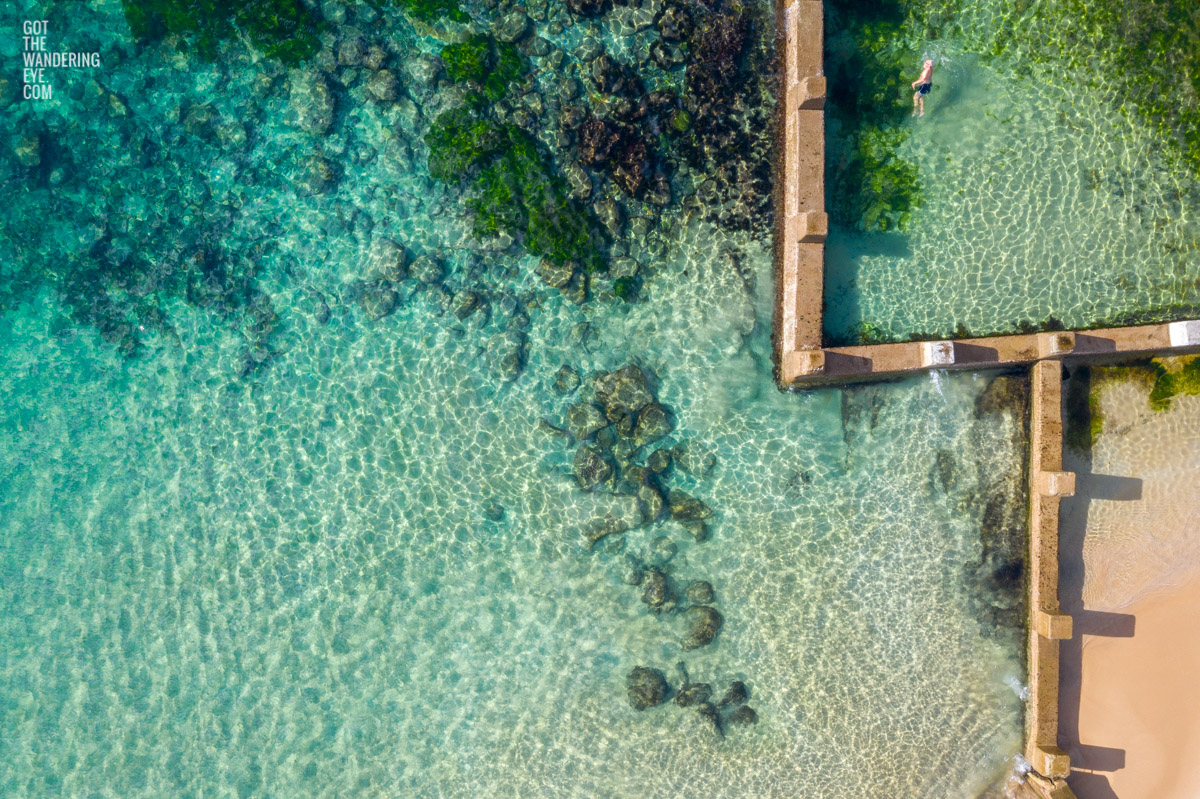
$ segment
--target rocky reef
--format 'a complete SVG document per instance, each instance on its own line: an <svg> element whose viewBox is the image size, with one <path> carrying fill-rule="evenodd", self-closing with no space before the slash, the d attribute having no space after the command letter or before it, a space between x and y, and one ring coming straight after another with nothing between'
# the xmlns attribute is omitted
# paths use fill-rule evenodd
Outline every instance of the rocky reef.
<svg viewBox="0 0 1200 799"><path fill-rule="evenodd" d="M711 473L717 462L711 451L692 438L664 446L677 427L673 412L660 402L653 378L637 364L632 363L584 377L568 365L562 365L550 382L556 395L569 398L561 426L543 419L541 425L560 432L575 449L571 474L580 491L633 498L637 511L634 518L603 515L584 524L580 530L587 549L622 556L621 581L640 590L640 600L648 612L678 628L680 650L689 651L713 645L725 623L712 583L702 579L681 579L671 564L680 547L667 533L653 538L639 555L625 550L625 539L635 528L651 529L670 524L698 545L708 541L715 512L699 498L668 485L676 468L699 481ZM691 684L681 663L683 679L674 702L681 707L696 707L700 716L723 736L722 710L745 701L745 685L735 681L719 704L709 702L713 692L710 684ZM639 710L660 703L666 695L648 670L638 667L628 677L630 701ZM735 723L753 723L753 710L729 719Z"/></svg>
<svg viewBox="0 0 1200 799"><path fill-rule="evenodd" d="M384 4L279 0L242 6L161 0L122 0L127 36L112 34L101 57L116 73L81 80L71 88L70 114L88 124L71 126L61 113L37 114L16 103L14 82L0 78L0 107L16 109L0 154L0 177L54 198L58 215L79 220L78 229L57 238L31 218L9 222L6 235L40 254L12 267L0 287L0 309L50 289L71 313L129 356L177 335L177 299L208 312L243 343L235 373L247 375L273 360L288 320L276 314L264 277L278 290L304 274L303 254L280 244L286 221L253 197L271 196L270 206L320 209L332 233L354 235L367 248L410 188L398 185L425 167L470 224L474 260L462 270L428 241L397 242L442 264L436 281L418 275L411 286L461 319L491 307L518 274L508 265L490 286L478 279L496 256L535 255L538 277L576 303L597 296L627 303L640 301L667 245L670 226L695 212L733 228L770 229L771 18L765 9L732 2L543 3L520 7L496 0L460 7L456 0L402 0ZM334 318L340 301L357 307L369 323L388 319L412 298L404 276L370 273L358 275L343 289L302 285L318 318ZM634 437L642 447L670 428L669 415L649 410ZM521 362L519 342L509 340L506 374Z"/></svg>

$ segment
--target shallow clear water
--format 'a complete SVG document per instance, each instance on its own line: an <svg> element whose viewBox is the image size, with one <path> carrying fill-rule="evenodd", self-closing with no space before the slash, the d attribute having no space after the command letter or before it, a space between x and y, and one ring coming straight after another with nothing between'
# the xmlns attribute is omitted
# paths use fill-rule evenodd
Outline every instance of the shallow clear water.
<svg viewBox="0 0 1200 799"><path fill-rule="evenodd" d="M1090 68L1072 68L1028 60L1028 47L1017 34L1002 57L981 60L971 44L953 39L913 41L909 81L918 75L923 56L938 61L924 117L901 122L911 133L899 153L917 164L924 203L908 232L867 234L842 227L831 231L826 260L826 335L836 342L851 341L864 324L877 339L954 335L961 324L973 336L1016 331L1021 323L1039 325L1053 318L1070 329L1188 317L1200 311L1200 285L1194 272L1200 235L1200 195L1194 176L1177 164L1164 135L1151 130L1131 109L1124 110L1102 56ZM986 41L1000 2L966 3L956 23ZM838 129L830 126L830 160L839 158Z"/></svg>
<svg viewBox="0 0 1200 799"><path fill-rule="evenodd" d="M134 121L114 122L66 103L55 110L112 148L125 124L154 130L178 106L207 97L251 126L250 165L276 164L277 180L191 140L176 141L173 164L206 173L213 198L238 197L233 221L221 229L226 252L263 259L259 282L279 316L270 365L239 379L244 337L182 302L171 308L173 333L149 338L145 353L128 361L42 291L0 318L0 430L0 709L0 794L7 796L464 796L975 797L1005 775L1020 744L1021 632L1000 620L1019 618L1020 587L996 590L975 567L1001 541L994 514L1022 513L1023 425L1008 405L991 403L987 377L958 373L851 390L780 394L770 376L770 243L722 232L680 210L628 252L651 263L644 302L572 304L534 277L532 260L474 244L454 201L427 178L418 138L428 115L345 100L348 123L320 146L347 169L335 192L314 196L293 187L297 156L315 146L283 123L286 92L251 101L251 65L174 70L149 52L113 71ZM579 529L600 513L628 511L628 498L580 493L570 474L573 448L538 426L543 416L558 425L569 402L550 389L561 363L588 373L636 360L652 373L679 426L669 442L690 439L717 456L710 476L671 478L716 510L712 541L697 544L673 521L633 532L589 554ZM345 281L364 274L363 254L379 234L446 258L450 289L486 285L492 310L459 323L440 292L407 281L401 309L373 323L345 295ZM682 654L679 616L653 617L622 578L627 554L646 556L655 537L674 540L673 578L711 580L726 625L712 646ZM668 704L639 714L626 703L624 675L637 664L673 671L683 658L694 680L747 682L760 722L717 738L694 713ZM129 187L131 210L163 208L163 192L193 190L177 173L98 157L97 180ZM495 376L496 343L523 312L530 318L528 365L511 384ZM91 195L86 188L54 221L64 237L80 236ZM44 188L8 210L13 229L30 230ZM86 21L99 39L120 36L119 4ZM36 261L62 253L36 238L21 254ZM506 510L498 523L483 516L491 502ZM366 145L380 156L352 162ZM252 249L267 231L273 248Z"/></svg>

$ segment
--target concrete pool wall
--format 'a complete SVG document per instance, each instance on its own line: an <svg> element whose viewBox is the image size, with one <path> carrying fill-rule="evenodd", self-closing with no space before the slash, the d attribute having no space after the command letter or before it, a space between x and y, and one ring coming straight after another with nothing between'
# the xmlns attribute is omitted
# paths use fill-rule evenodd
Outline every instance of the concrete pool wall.
<svg viewBox="0 0 1200 799"><path fill-rule="evenodd" d="M777 341L782 356L804 359L803 353L821 351L823 332L824 243L829 225L825 207L824 171L825 167L825 80L823 71L824 5L820 0L783 0L779 13L778 26L784 33L783 107L781 176L781 190L777 195Z"/></svg>
<svg viewBox="0 0 1200 799"><path fill-rule="evenodd" d="M1059 505L1062 497L1074 494L1075 474L1063 470L1063 418L1062 389L1064 361L1114 361L1131 354L1200 351L1200 320L1085 331L1064 331L969 339L825 348L823 330L824 250L829 221L825 210L824 71L824 4L822 0L781 0L779 26L784 35L782 143L777 172L780 183L776 201L776 354L779 384L784 389L873 379L932 369L985 368L1032 364L1029 490L1028 669L1029 697L1026 707L1024 756L1033 770L1013 791L1014 796L1065 799L1074 796L1064 778L1070 774L1070 758L1058 745L1059 687L1059 641L1073 637L1073 621L1059 606Z"/></svg>

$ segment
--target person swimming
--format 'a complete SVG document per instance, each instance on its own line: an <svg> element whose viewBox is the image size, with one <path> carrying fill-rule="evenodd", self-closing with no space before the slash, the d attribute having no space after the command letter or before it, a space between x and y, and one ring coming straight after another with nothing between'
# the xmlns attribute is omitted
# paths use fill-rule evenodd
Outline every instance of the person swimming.
<svg viewBox="0 0 1200 799"><path fill-rule="evenodd" d="M913 97L914 107L913 116L924 116L924 99L931 89L932 85L932 74L934 63L931 59L924 60L923 70L919 78L910 85L916 90Z"/></svg>

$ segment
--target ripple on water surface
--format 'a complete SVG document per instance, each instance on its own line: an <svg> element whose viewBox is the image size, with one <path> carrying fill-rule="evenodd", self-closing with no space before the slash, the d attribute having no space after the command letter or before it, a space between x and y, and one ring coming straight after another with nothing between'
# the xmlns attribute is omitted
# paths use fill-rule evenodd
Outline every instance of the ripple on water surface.
<svg viewBox="0 0 1200 799"><path fill-rule="evenodd" d="M643 302L574 305L536 279L534 260L477 246L453 197L426 176L419 133L435 110L401 102L386 109L347 94L339 129L320 144L342 170L337 188L317 194L292 185L315 143L284 123L288 91L255 82L249 59L232 69L172 67L177 52L131 49L109 85L129 103L128 119L71 115L98 153L117 152L123 124L150 138L181 135L158 121L210 99L222 119L254 111L244 164L197 137L174 140L171 158L139 166L97 159L141 215L136 197L211 191L196 209L237 208L231 219L209 218L227 257L259 263L258 288L279 316L269 366L238 378L244 340L204 310L170 306L172 334L147 338L145 353L129 361L41 294L0 318L6 368L0 372L0 552L0 700L0 795L445 796L974 797L1006 769L1020 742L1020 587L1006 582L1022 497L1022 385L957 374L851 390L781 395L770 378L771 261L767 243L718 230L679 208L648 234L657 251L647 259L631 236L626 255L648 261ZM671 521L587 551L579 528L613 500L579 492L571 476L572 449L537 423L560 422L570 401L552 392L555 372L567 362L586 375L637 359L679 425L667 444L693 439L717 457L711 475L671 480L715 509L712 540L700 544ZM681 653L682 618L652 616L623 578L626 553L647 557L655 537L673 540L672 577L711 581L725 624L713 645ZM681 658L695 681L745 681L760 721L718 740L694 713L669 705L638 713L626 702L625 675L637 664L673 672ZM370 322L345 286L363 275L363 252L382 235L444 260L447 291L404 280L392 315ZM512 329L527 329L528 364L513 383L498 380L494 345ZM461 322L446 309L448 291L484 285L489 307ZM91 199L83 189L58 229L86 241ZM89 6L101 42L122 35L119 4ZM179 181L199 166L213 166L208 179ZM401 46L434 46L411 31Z"/></svg>
<svg viewBox="0 0 1200 799"><path fill-rule="evenodd" d="M626 550L645 553L653 536L668 534L681 550L670 563L675 579L712 581L726 624L715 644L685 656L693 680L746 680L761 721L717 741L692 713L669 706L635 714L624 700L624 674L641 663L667 671L680 659L678 622L647 614L614 551L586 552L578 528L600 502L573 487L566 448L536 430L537 417L562 411L544 388L565 356L570 313L542 318L527 376L501 392L479 378L480 363L439 333L442 322L419 304L389 329L328 331L297 347L256 387L209 386L212 357L192 367L120 366L82 342L40 339L36 323L6 333L20 362L5 378L5 428L19 431L3 449L6 529L0 554L7 578L0 623L8 720L5 795L39 795L54 782L71 795L104 784L124 795L252 787L290 795L407 790L419 795L659 795L687 789L713 796L866 796L967 796L993 778L1019 743L1019 702L1004 680L1020 679L1019 638L980 597L984 506L1021 500L993 475L1020 473L1020 420L979 400L987 380L958 376L842 391L780 396L748 352L721 357L711 342L718 298L691 286L662 300L712 312L665 327L651 309L605 324L606 348L571 360L584 369L608 366L635 341L686 435L712 445L719 465L705 480L677 479L718 511L712 541L696 545L678 526L627 534ZM502 522L482 517L485 500L505 506ZM403 331L430 330L436 350Z"/></svg>
<svg viewBox="0 0 1200 799"><path fill-rule="evenodd" d="M900 341L915 336L983 335L1013 332L1024 326L1060 323L1070 329L1186 318L1200 311L1200 283L1196 279L1198 183L1163 134L1122 102L1127 99L1114 79L1117 68L1067 68L1029 46L1045 29L1003 39L1004 55L981 59L981 46L956 37L910 40L906 69L916 78L924 55L935 59L934 85L921 120L900 112L894 123L909 134L897 153L917 166L922 202L907 232L868 233L837 227L831 233L827 254L825 330L831 340L844 344L860 337ZM996 12L1017 13L989 2L968 5L954 20L976 40L993 45ZM839 147L839 126L830 124L830 165L847 156Z"/></svg>

